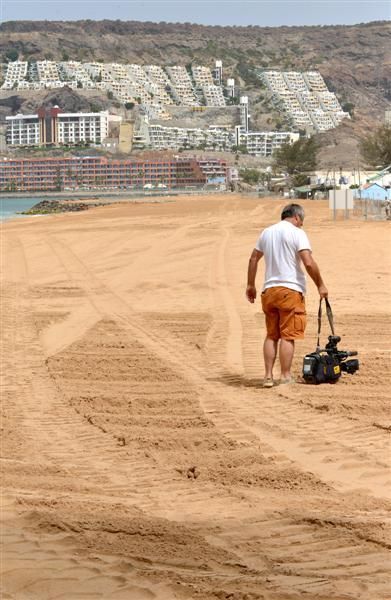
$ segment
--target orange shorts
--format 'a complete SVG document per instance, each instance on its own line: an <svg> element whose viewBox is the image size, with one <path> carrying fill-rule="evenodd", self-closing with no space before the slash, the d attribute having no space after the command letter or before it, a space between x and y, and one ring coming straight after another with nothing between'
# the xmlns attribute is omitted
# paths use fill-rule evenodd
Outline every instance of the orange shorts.
<svg viewBox="0 0 391 600"><path fill-rule="evenodd" d="M300 339L304 338L304 334L306 323L306 317L305 302L303 294L285 287L278 286L269 288L264 291L261 296L262 306L266 321L267 337L277 341L281 338L289 340Z"/></svg>

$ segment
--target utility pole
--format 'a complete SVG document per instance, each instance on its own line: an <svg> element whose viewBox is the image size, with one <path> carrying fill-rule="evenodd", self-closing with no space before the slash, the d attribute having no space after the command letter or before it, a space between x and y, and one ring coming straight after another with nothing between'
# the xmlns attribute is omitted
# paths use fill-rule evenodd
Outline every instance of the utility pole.
<svg viewBox="0 0 391 600"><path fill-rule="evenodd" d="M361 181L360 168L360 164L358 161L358 177L359 187L359 191L360 207L361 205ZM366 221L367 219L367 199L365 198L364 217ZM361 209L362 211L362 208Z"/></svg>

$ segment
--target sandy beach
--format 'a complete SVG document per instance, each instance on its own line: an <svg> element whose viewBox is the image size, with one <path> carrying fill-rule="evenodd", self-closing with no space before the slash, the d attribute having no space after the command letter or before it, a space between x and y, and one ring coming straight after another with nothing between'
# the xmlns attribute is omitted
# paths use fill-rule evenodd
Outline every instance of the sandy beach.
<svg viewBox="0 0 391 600"><path fill-rule="evenodd" d="M2 226L2 397L1 598L5 600L294 600L381 600L391 598L389 518L390 514L390 321L391 262L389 222L333 221L326 201L305 202L305 225L329 292L341 349L359 351L360 371L343 377L336 385L309 386L301 383L262 390L264 323L259 304L250 305L244 296L248 258L260 230L278 220L284 200L248 198L229 195L180 197L159 203L116 204L78 213L16 220ZM300 375L303 354L315 350L318 300L316 287L309 281L307 301L308 323L306 338L297 344L294 373ZM322 339L330 333L324 320ZM257 285L262 283L262 262Z"/></svg>

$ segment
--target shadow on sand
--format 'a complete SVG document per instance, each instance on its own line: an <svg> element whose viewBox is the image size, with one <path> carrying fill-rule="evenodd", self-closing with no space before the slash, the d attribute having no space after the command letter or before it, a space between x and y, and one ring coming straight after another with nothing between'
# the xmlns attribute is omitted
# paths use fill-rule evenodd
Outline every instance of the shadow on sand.
<svg viewBox="0 0 391 600"><path fill-rule="evenodd" d="M279 382L275 383L274 388L263 388L263 378L246 378L245 376L235 373L224 373L219 377L207 379L210 381L218 382L231 387L242 388L252 388L261 389L265 391L270 391L270 389L274 389L277 387L281 389L287 386L283 385L282 384L280 388ZM301 378L297 378L293 386L300 385L307 385Z"/></svg>
<svg viewBox="0 0 391 600"><path fill-rule="evenodd" d="M210 381L214 381L231 387L244 388L254 388L262 389L263 378L246 378L245 376L235 373L224 373L219 377L215 378L211 378Z"/></svg>

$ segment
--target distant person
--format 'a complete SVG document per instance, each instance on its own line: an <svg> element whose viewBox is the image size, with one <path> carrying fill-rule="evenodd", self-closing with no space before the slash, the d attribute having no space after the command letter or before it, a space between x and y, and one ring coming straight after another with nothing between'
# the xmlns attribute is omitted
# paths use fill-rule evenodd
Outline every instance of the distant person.
<svg viewBox="0 0 391 600"><path fill-rule="evenodd" d="M301 229L304 221L304 208L298 204L290 203L281 212L281 221L263 230L249 259L246 295L249 302L254 303L257 294L255 284L258 262L264 255L265 259L265 279L261 296L262 306L265 317L267 332L263 347L265 374L263 387L270 388L274 386L273 371L279 343L279 356L281 371L280 383L294 383L291 368L294 352L295 339L303 339L306 323L306 314L304 297L306 290L306 279L301 267L301 262L317 287L321 298L327 298L328 291L324 284L318 267L312 256L311 247L306 233Z"/></svg>
<svg viewBox="0 0 391 600"><path fill-rule="evenodd" d="M386 197L383 205L385 209L385 211L386 219L389 220L391 215L391 200L390 200Z"/></svg>

